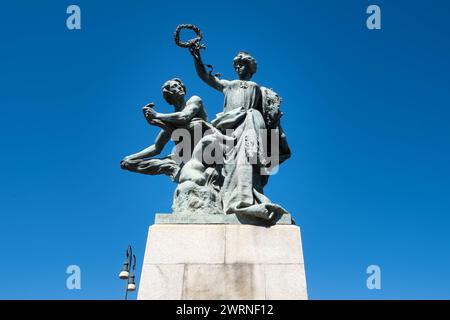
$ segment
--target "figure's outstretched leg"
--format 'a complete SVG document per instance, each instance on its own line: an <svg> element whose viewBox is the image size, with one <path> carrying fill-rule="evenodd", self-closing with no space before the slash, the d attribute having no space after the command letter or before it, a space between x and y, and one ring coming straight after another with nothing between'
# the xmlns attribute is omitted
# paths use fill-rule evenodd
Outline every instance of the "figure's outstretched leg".
<svg viewBox="0 0 450 320"><path fill-rule="evenodd" d="M180 168L179 164L177 163L169 156L165 158L159 159L142 159L128 160L122 163L122 168L134 172L150 175L155 175L164 174L170 177L173 181L177 181Z"/></svg>

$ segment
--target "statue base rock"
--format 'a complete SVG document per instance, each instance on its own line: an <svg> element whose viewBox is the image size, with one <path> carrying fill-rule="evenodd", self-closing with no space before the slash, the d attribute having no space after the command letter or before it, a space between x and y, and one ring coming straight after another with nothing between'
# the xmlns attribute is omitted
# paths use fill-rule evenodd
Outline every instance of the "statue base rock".
<svg viewBox="0 0 450 320"><path fill-rule="evenodd" d="M207 299L211 300L246 299L270 300L277 299L307 299L307 291L300 231L300 227L289 224L277 224L269 227L241 224L199 224L180 223L166 221L152 225L149 230L137 299L146 300L166 299L171 300L188 300Z"/></svg>

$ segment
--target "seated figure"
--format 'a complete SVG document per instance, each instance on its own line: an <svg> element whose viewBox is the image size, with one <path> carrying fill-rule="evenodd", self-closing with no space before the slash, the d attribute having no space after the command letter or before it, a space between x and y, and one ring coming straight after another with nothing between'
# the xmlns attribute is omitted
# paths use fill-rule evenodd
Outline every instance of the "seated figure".
<svg viewBox="0 0 450 320"><path fill-rule="evenodd" d="M169 176L173 181L178 182L179 173L185 162L190 159L194 147L196 143L210 126L207 122L207 115L200 97L194 95L186 101L185 99L186 91L186 87L180 79L176 78L167 81L163 84L162 89L163 98L171 105L175 107L175 112L166 114L154 111L154 103L150 103L143 107L143 112L145 117L149 124L157 126L162 129L155 140L154 144L134 154L125 157L121 162L121 167L126 170L149 175L164 174ZM153 158L161 153L164 147L172 138L176 147L176 152L161 158ZM181 136L185 139L173 139ZM186 141L187 137L191 141ZM199 134L195 133L199 130Z"/></svg>

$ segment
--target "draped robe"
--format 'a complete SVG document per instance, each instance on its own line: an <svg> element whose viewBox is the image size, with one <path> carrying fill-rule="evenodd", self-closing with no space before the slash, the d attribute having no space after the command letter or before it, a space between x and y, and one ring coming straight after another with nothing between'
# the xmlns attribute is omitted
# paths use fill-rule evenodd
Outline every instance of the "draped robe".
<svg viewBox="0 0 450 320"><path fill-rule="evenodd" d="M234 144L227 143L223 145L224 157L222 172L224 179L221 188L221 194L223 209L226 214L244 214L267 219L271 219L273 215L287 213L285 209L271 202L263 193L264 180L268 177L262 177L260 160L265 151L261 142L263 131L267 127L263 115L263 102L262 90L255 82L249 81L233 80L224 88L224 111L218 114L212 123L220 132L233 140Z"/></svg>

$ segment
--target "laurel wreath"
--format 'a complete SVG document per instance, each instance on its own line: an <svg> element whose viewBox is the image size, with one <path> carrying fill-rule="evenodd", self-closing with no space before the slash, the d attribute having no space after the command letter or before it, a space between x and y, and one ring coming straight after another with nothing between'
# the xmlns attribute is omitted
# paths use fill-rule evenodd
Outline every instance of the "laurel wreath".
<svg viewBox="0 0 450 320"><path fill-rule="evenodd" d="M196 26L192 24L180 24L182 25L178 25L175 31L174 35L174 39L176 44L181 47L188 48L194 46L199 49L201 48L205 48L205 46L200 44L200 42L202 39L202 34L200 29ZM196 37L187 41L184 42L180 40L180 33L182 29L188 29L193 31L196 33Z"/></svg>

